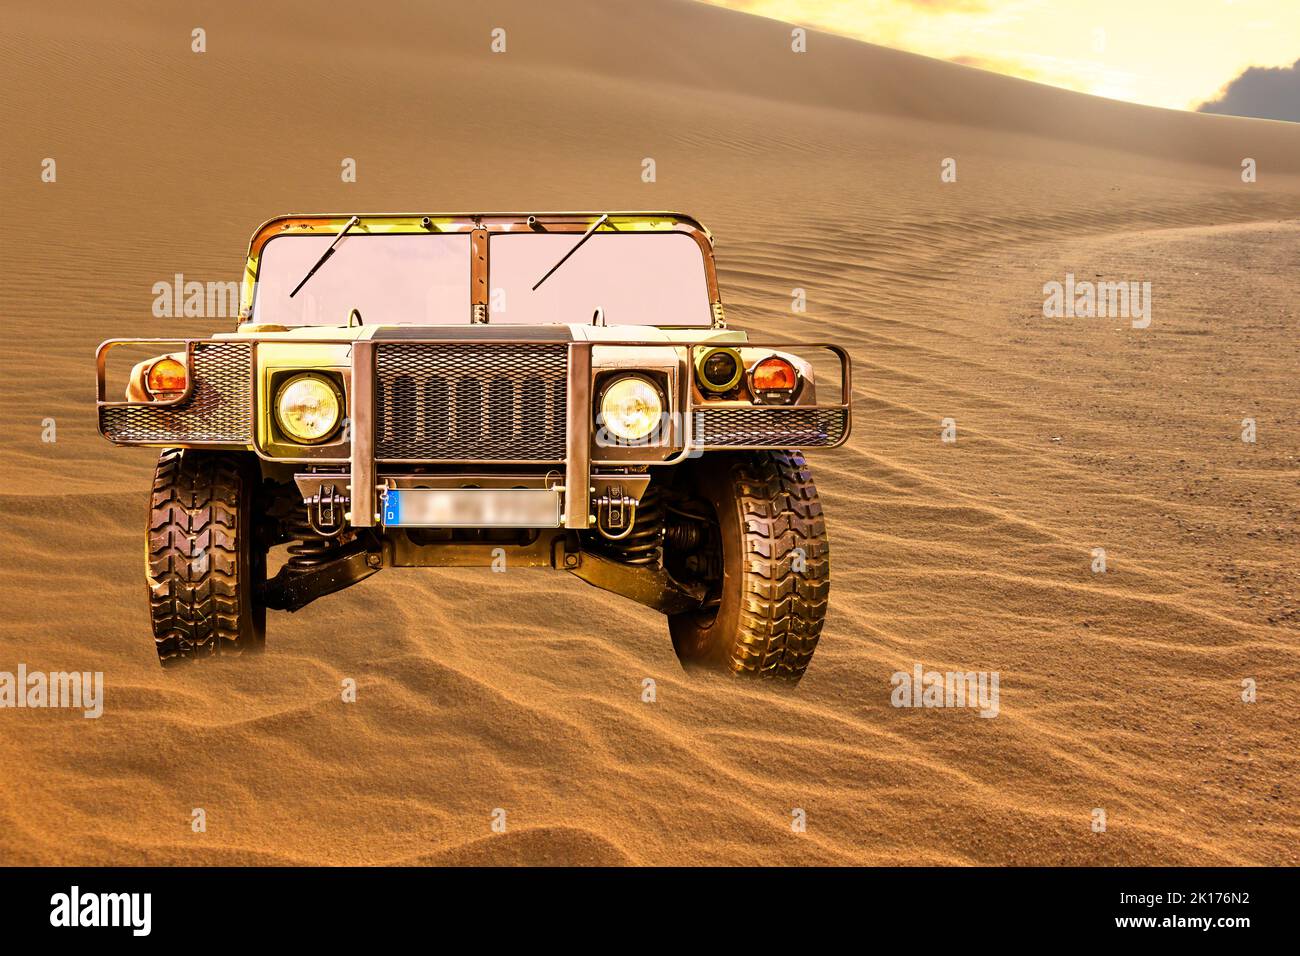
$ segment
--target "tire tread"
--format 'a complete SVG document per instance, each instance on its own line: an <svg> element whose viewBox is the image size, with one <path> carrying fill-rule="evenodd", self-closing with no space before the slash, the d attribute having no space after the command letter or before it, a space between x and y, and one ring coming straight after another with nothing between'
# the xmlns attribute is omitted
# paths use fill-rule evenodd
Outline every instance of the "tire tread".
<svg viewBox="0 0 1300 956"><path fill-rule="evenodd" d="M803 676L817 647L827 609L829 592L829 546L820 499L804 456L796 451L779 451L740 457L734 465L743 532L743 596L738 633L729 657L730 668L738 675L796 682ZM803 549L804 570L796 571L796 549Z"/></svg>
<svg viewBox="0 0 1300 956"><path fill-rule="evenodd" d="M166 667L190 658L237 654L254 648L247 622L240 620L245 596L240 590L253 582L240 583L240 505L248 475L234 456L168 448L160 456L153 481L147 535L146 573L152 629L159 660Z"/></svg>

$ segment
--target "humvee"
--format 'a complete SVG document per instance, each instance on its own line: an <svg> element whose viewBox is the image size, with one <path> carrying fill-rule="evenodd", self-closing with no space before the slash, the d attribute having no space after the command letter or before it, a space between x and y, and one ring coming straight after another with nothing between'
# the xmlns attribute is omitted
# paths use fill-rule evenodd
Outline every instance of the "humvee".
<svg viewBox="0 0 1300 956"><path fill-rule="evenodd" d="M829 551L821 503L801 448L839 446L851 424L849 356L832 344L772 345L726 325L709 231L688 215L657 213L298 215L269 219L251 238L240 293L238 328L204 338L110 339L97 352L99 433L116 445L161 447L149 504L145 569L155 649L163 665L257 652L263 647L267 609L291 612L386 568L469 566L558 569L663 613L679 660L744 676L798 681L811 661L828 607ZM131 366L122 399L106 397L108 357L127 345L152 356ZM818 363L838 376L834 396L819 395L813 371Z"/></svg>

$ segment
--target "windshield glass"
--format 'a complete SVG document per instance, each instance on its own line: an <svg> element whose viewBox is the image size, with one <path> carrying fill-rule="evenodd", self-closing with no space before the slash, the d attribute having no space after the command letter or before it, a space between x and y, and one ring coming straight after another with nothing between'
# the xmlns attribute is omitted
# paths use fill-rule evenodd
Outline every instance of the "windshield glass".
<svg viewBox="0 0 1300 956"><path fill-rule="evenodd" d="M581 238L581 234L496 233L489 238L489 321L502 324L590 323L597 307L603 309L606 325L709 326L711 315L704 260L700 247L691 236L681 233L619 233L596 232L535 291L533 287Z"/></svg>
<svg viewBox="0 0 1300 956"><path fill-rule="evenodd" d="M341 240L335 253L291 299L289 294L334 241L334 235L281 235L269 240L262 249L253 305L254 322L284 325L346 325L352 308L359 309L365 324L410 325L467 324L470 320L470 238L468 234L407 235L350 233Z"/></svg>
<svg viewBox="0 0 1300 956"><path fill-rule="evenodd" d="M709 327L712 319L703 253L693 237L682 233L593 233L535 292L532 287L580 241L582 233L494 233L488 241L489 321L502 324L590 323L596 308L602 309L608 324ZM471 247L469 234L371 234L352 232L340 239L336 251L292 298L289 294L333 243L336 234L278 235L262 246L253 301L253 322L291 326L347 324L351 309L358 309L366 325L455 325L471 323Z"/></svg>

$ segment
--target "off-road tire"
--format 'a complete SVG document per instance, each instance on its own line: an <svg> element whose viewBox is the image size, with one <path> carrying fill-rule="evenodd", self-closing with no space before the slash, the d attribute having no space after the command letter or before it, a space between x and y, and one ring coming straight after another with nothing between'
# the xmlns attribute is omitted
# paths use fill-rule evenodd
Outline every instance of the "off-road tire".
<svg viewBox="0 0 1300 956"><path fill-rule="evenodd" d="M798 682L808 666L819 641L829 598L829 549L821 503L808 466L802 454L792 451L709 454L695 461L685 477L688 492L713 505L721 537L723 576L715 612L693 612L669 616L669 626L675 649L684 666L702 666L746 677Z"/></svg>
<svg viewBox="0 0 1300 956"><path fill-rule="evenodd" d="M254 495L261 479L257 461L249 454L169 448L160 455L153 483L146 540L146 571L151 619L157 653L163 666L221 656L240 655L261 650L264 644L265 608L260 595L265 583L265 548L258 545L254 531Z"/></svg>

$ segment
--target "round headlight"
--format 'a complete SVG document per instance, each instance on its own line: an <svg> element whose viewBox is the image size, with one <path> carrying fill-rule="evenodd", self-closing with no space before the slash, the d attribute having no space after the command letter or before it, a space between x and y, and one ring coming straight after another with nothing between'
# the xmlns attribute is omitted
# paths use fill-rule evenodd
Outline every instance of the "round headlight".
<svg viewBox="0 0 1300 956"><path fill-rule="evenodd" d="M308 373L294 377L281 386L275 398L275 413L277 422L286 435L296 441L309 444L323 442L332 435L340 422L342 407L341 397L334 384L324 377Z"/></svg>
<svg viewBox="0 0 1300 956"><path fill-rule="evenodd" d="M616 438L627 441L643 440L659 427L664 408L662 395L657 387L645 378L629 375L618 379L605 388L600 403L601 424Z"/></svg>

